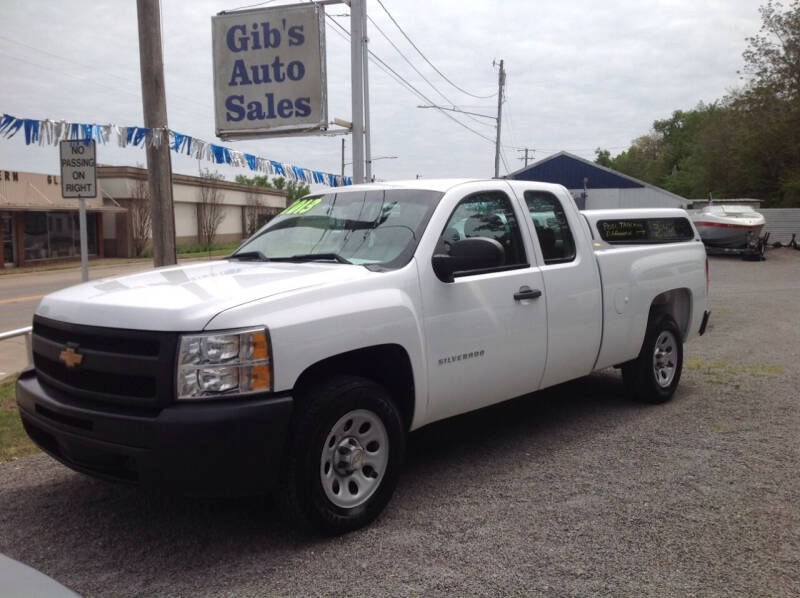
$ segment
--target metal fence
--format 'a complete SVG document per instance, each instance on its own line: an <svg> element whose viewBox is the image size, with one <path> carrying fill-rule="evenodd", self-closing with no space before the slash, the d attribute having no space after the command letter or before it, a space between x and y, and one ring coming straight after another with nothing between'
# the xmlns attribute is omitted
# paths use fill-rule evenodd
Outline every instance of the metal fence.
<svg viewBox="0 0 800 598"><path fill-rule="evenodd" d="M0 341L6 340L23 336L25 337L26 351L29 366L32 362L32 342L31 337L32 331L32 327L28 326L23 328L8 331L4 332L0 332Z"/></svg>
<svg viewBox="0 0 800 598"><path fill-rule="evenodd" d="M798 239L800 239L800 208L759 208L757 211L765 217L766 223L762 233L770 233L769 243L777 242L786 243L790 242L792 235L796 234Z"/></svg>

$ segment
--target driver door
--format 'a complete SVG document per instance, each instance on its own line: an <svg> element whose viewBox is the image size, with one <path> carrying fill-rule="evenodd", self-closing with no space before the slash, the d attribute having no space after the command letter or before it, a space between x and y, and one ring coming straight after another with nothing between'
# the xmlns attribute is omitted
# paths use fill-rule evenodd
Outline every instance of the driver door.
<svg viewBox="0 0 800 598"><path fill-rule="evenodd" d="M534 391L539 388L547 356L547 317L542 274L539 267L529 264L534 255L530 239L520 226L522 211L499 182L496 188L478 189L458 199L443 200L442 209L448 202L451 209L439 210L430 225L441 231L434 247L427 250L419 260L429 376L429 416L431 421L465 412ZM448 252L453 243L461 239L478 236L493 238L502 244L506 262L496 268L455 274L454 282L444 283L434 273L431 263L433 253ZM532 292L525 298L525 286Z"/></svg>

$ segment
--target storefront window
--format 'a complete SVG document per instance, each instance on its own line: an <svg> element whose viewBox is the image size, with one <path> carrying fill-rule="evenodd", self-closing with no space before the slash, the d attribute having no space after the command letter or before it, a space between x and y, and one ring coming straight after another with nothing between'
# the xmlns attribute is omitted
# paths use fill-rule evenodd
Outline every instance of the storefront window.
<svg viewBox="0 0 800 598"><path fill-rule="evenodd" d="M9 213L6 214L0 213L0 235L2 238L3 261L6 266L13 265L15 261L14 240L14 231L12 215Z"/></svg>
<svg viewBox="0 0 800 598"><path fill-rule="evenodd" d="M78 212L56 211L52 212L26 212L24 216L24 253L26 261L80 256L80 233ZM89 255L97 255L96 214L90 213L87 216L87 238Z"/></svg>

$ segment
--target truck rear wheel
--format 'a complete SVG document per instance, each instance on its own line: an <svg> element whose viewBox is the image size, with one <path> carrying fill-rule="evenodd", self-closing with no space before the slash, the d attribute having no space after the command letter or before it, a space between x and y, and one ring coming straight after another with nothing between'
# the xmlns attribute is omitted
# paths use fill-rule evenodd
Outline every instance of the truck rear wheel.
<svg viewBox="0 0 800 598"><path fill-rule="evenodd" d="M638 358L622 366L623 380L628 391L635 399L648 403L662 403L671 399L678 385L682 370L683 355L681 333L674 319L667 315L662 315L649 323L641 351Z"/></svg>
<svg viewBox="0 0 800 598"><path fill-rule="evenodd" d="M377 517L388 503L393 493L404 454L404 428L402 419L389 394L384 388L368 379L350 376L341 376L326 380L299 398L299 409L296 415L290 440L286 490L287 505L295 515L322 533L333 535L355 530L369 523Z"/></svg>

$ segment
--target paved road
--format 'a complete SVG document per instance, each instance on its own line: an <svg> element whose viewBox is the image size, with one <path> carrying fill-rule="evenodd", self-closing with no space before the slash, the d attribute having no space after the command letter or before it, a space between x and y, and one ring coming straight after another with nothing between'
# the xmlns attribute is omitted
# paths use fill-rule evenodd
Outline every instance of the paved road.
<svg viewBox="0 0 800 598"><path fill-rule="evenodd" d="M605 371L548 391L425 428L410 437L408 457L396 495L383 516L370 528L336 539L321 539L294 531L263 499L206 500L164 496L96 481L70 471L41 454L0 466L0 552L34 566L85 596L763 596L800 596L800 411L797 406L800 275L800 251L775 250L764 264L718 259L712 261L713 318L709 334L687 346L687 364L676 398L664 406L642 406L626 401L617 372Z"/></svg>
<svg viewBox="0 0 800 598"><path fill-rule="evenodd" d="M54 270L34 273L6 274L0 276L0 332L29 326L34 312L42 296L48 293L81 283L80 267L76 269ZM6 375L18 371L24 367L27 362L24 338L0 342L0 380ZM137 262L128 264L95 266L89 266L89 279L93 280L121 274L127 274L152 268L152 262Z"/></svg>

